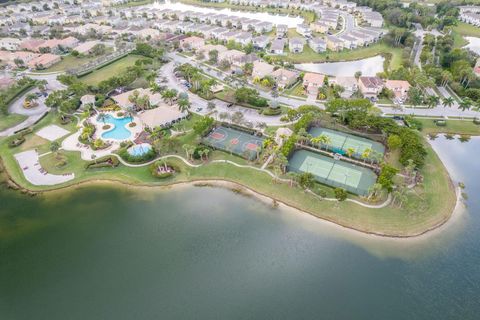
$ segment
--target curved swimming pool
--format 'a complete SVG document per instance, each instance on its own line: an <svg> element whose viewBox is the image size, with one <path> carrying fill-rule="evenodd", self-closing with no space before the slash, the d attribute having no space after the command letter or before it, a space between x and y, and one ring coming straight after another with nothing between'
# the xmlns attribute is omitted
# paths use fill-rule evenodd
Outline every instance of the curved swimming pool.
<svg viewBox="0 0 480 320"><path fill-rule="evenodd" d="M113 128L105 132L100 136L104 139L124 140L129 138L132 134L130 130L125 126L132 121L132 117L116 118L111 115L107 115L102 122L104 122L113 125Z"/></svg>

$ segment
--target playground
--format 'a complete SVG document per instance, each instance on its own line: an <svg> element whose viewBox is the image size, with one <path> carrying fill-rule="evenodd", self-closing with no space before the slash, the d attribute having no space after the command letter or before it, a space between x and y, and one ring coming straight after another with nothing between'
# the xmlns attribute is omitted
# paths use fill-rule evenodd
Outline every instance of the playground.
<svg viewBox="0 0 480 320"><path fill-rule="evenodd" d="M317 137L321 135L324 135L328 137L329 141L326 145L329 150L336 153L343 155L347 154L347 150L351 149L354 150L353 157L360 159L362 158L362 154L367 150L371 150L370 155L367 159L373 159L373 153L378 154L381 158L385 152L385 147L381 143L364 138L349 134L338 131L318 127L314 127L309 130L309 132L313 137Z"/></svg>
<svg viewBox="0 0 480 320"><path fill-rule="evenodd" d="M334 187L340 187L352 193L365 196L369 194L369 189L376 181L377 177L372 170L342 161L338 160L309 151L303 150L297 150L289 160L288 169L290 171L301 173L307 172L313 174L316 180L321 183Z"/></svg>
<svg viewBox="0 0 480 320"><path fill-rule="evenodd" d="M222 126L214 129L203 139L203 143L214 148L235 154L250 160L256 159L260 153L262 149L264 139L235 129L223 127Z"/></svg>

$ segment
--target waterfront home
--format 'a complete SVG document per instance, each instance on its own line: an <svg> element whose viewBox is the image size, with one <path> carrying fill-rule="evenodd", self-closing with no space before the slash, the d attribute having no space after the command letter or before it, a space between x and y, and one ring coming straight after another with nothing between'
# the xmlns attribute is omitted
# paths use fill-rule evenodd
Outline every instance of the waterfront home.
<svg viewBox="0 0 480 320"><path fill-rule="evenodd" d="M376 99L384 87L384 83L382 79L378 77L373 77L361 76L359 79L359 87L360 91L364 96L365 97L371 99Z"/></svg>
<svg viewBox="0 0 480 320"><path fill-rule="evenodd" d="M204 39L196 36L193 36L180 40L179 44L182 49L187 50L197 50L205 45L205 43Z"/></svg>
<svg viewBox="0 0 480 320"><path fill-rule="evenodd" d="M327 43L323 39L319 37L315 37L308 40L308 44L311 49L315 52L318 53L325 52L327 48Z"/></svg>
<svg viewBox="0 0 480 320"><path fill-rule="evenodd" d="M326 37L327 48L330 50L335 51L341 51L344 47L344 43L342 40L335 36L330 36L330 35Z"/></svg>
<svg viewBox="0 0 480 320"><path fill-rule="evenodd" d="M385 87L393 92L395 97L394 98L394 102L399 103L403 103L407 100L408 96L408 92L411 86L408 81L400 80L386 80L385 83Z"/></svg>
<svg viewBox="0 0 480 320"><path fill-rule="evenodd" d="M329 84L333 85L337 85L343 88L345 90L339 95L344 98L348 98L352 96L352 94L358 90L358 82L356 78L352 76L338 76L329 79Z"/></svg>
<svg viewBox="0 0 480 320"><path fill-rule="evenodd" d="M286 36L288 31L288 26L284 24L278 24L276 27L276 35L278 39L282 38Z"/></svg>
<svg viewBox="0 0 480 320"><path fill-rule="evenodd" d="M253 45L255 49L259 49L262 50L266 48L270 42L270 38L269 37L265 35L261 35L261 36L254 37L252 40Z"/></svg>
<svg viewBox="0 0 480 320"><path fill-rule="evenodd" d="M466 23L468 23L476 26L480 26L480 14L471 12L467 12L460 15L460 20Z"/></svg>
<svg viewBox="0 0 480 320"><path fill-rule="evenodd" d="M289 51L292 53L299 53L303 52L305 41L303 38L298 37L294 37L294 38L289 39Z"/></svg>
<svg viewBox="0 0 480 320"><path fill-rule="evenodd" d="M31 69L39 70L46 69L61 61L61 57L57 55L48 53L47 54L43 54L34 58L27 63L28 67Z"/></svg>
<svg viewBox="0 0 480 320"><path fill-rule="evenodd" d="M353 49L357 47L358 43L358 39L354 37L347 34L345 34L340 36L337 38L344 42L343 43L344 48L349 49Z"/></svg>
<svg viewBox="0 0 480 320"><path fill-rule="evenodd" d="M12 51L18 50L22 41L20 39L12 38L0 38L0 49L2 49Z"/></svg>
<svg viewBox="0 0 480 320"><path fill-rule="evenodd" d="M274 66L262 61L254 61L253 64L252 75L252 79L256 78L261 79L268 75L270 75L274 70Z"/></svg>
<svg viewBox="0 0 480 320"><path fill-rule="evenodd" d="M280 68L276 70L270 75L275 79L278 89L284 89L289 87L294 84L297 80L299 75L298 72L289 70L282 68Z"/></svg>
<svg viewBox="0 0 480 320"><path fill-rule="evenodd" d="M307 94L307 95L317 97L318 95L319 88L324 87L325 75L316 73L307 72L304 75L302 84L304 89Z"/></svg>
<svg viewBox="0 0 480 320"><path fill-rule="evenodd" d="M311 37L311 31L308 25L304 24L298 24L296 28L297 33L298 33L303 36L309 38L307 37Z"/></svg>
<svg viewBox="0 0 480 320"><path fill-rule="evenodd" d="M276 39L272 41L271 46L269 52L272 54L278 54L280 55L284 53L284 48L286 43L286 39Z"/></svg>

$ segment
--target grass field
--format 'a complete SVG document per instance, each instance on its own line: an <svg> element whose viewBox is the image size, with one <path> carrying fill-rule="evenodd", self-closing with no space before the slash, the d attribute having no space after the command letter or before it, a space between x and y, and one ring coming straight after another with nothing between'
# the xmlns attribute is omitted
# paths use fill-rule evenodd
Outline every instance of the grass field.
<svg viewBox="0 0 480 320"><path fill-rule="evenodd" d="M447 120L447 125L443 127L436 125L432 119L423 119L417 118L417 120L421 122L423 126L422 132L427 133L425 134L438 133L463 134L468 135L480 135L480 125L475 124L472 120Z"/></svg>
<svg viewBox="0 0 480 320"><path fill-rule="evenodd" d="M0 131L10 128L22 122L26 119L27 119L27 116L18 114L10 114L6 115L0 114Z"/></svg>
<svg viewBox="0 0 480 320"><path fill-rule="evenodd" d="M39 72L52 72L65 71L69 69L70 68L74 68L93 60L99 58L97 57L75 57L71 55L67 55L62 57L62 60L58 63L47 69L38 71Z"/></svg>
<svg viewBox="0 0 480 320"><path fill-rule="evenodd" d="M96 85L102 81L108 79L112 77L120 74L128 68L126 67L133 66L136 61L141 57L139 56L133 55L129 55L122 58L106 66L96 70L80 78L81 81L87 84Z"/></svg>
<svg viewBox="0 0 480 320"><path fill-rule="evenodd" d="M465 36L476 37L480 37L480 28L463 22L458 22L457 26L452 27L452 32L454 40L454 46L457 47L462 47L468 44L468 41L463 37Z"/></svg>
<svg viewBox="0 0 480 320"><path fill-rule="evenodd" d="M282 60L286 60L295 63L331 62L357 60L371 57L383 54L392 54L392 57L389 68L392 70L399 68L402 62L402 49L398 48L393 48L383 43L378 43L373 45L353 50L345 50L338 52L333 52L315 53L307 44L304 48L304 52L296 54L289 53L285 56L271 56Z"/></svg>

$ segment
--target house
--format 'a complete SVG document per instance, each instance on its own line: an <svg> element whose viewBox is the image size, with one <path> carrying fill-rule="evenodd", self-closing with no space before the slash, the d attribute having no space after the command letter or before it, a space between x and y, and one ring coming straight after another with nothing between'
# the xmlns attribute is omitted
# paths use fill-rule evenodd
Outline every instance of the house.
<svg viewBox="0 0 480 320"><path fill-rule="evenodd" d="M305 43L304 39L303 39L299 37L294 37L289 40L289 48L290 52L295 53L299 53L303 52L304 47Z"/></svg>
<svg viewBox="0 0 480 320"><path fill-rule="evenodd" d="M316 37L308 40L308 44L309 46L313 51L318 53L325 52L327 48L327 44L322 38Z"/></svg>
<svg viewBox="0 0 480 320"><path fill-rule="evenodd" d="M294 71L292 71L282 68L275 70L271 75L274 79L276 82L279 89L284 89L289 87L295 83L297 81L298 77L298 73Z"/></svg>
<svg viewBox="0 0 480 320"><path fill-rule="evenodd" d="M187 38L186 38L179 41L179 44L182 49L187 50L197 50L206 45L204 39L196 36L192 36Z"/></svg>
<svg viewBox="0 0 480 320"><path fill-rule="evenodd" d="M320 33L324 34L328 32L329 28L329 26L323 22L321 21L317 21L310 24L310 28L313 32Z"/></svg>
<svg viewBox="0 0 480 320"><path fill-rule="evenodd" d="M307 94L310 95L315 96L315 99L318 95L318 90L324 85L325 75L316 73L306 72L303 78L303 86Z"/></svg>
<svg viewBox="0 0 480 320"><path fill-rule="evenodd" d="M270 53L273 54L279 54L279 55L284 53L284 49L286 42L286 40L284 39L275 39L274 41L273 39L270 49Z"/></svg>
<svg viewBox="0 0 480 320"><path fill-rule="evenodd" d="M299 24L298 26L297 24L296 30L299 34L305 37L311 37L311 31L308 25L304 24Z"/></svg>
<svg viewBox="0 0 480 320"><path fill-rule="evenodd" d="M239 43L244 46L245 46L251 43L252 41L252 33L250 32L241 32L239 35L238 33L235 39L235 42Z"/></svg>
<svg viewBox="0 0 480 320"><path fill-rule="evenodd" d="M253 61L252 78L254 79L256 78L261 79L268 75L270 75L274 70L274 66L271 65L262 61L255 61L254 63Z"/></svg>
<svg viewBox="0 0 480 320"><path fill-rule="evenodd" d="M384 83L382 79L378 77L373 77L361 76L359 79L359 88L361 93L367 98L372 99L376 99L378 95L382 90L384 87Z"/></svg>
<svg viewBox="0 0 480 320"><path fill-rule="evenodd" d="M228 51L219 52L218 57L219 62L227 60L230 64L240 66L241 62L243 58L246 54L244 52L237 50L226 50Z"/></svg>
<svg viewBox="0 0 480 320"><path fill-rule="evenodd" d="M78 52L78 53L87 55L92 53L92 49L100 42L96 41L87 41L75 47L73 50Z"/></svg>
<svg viewBox="0 0 480 320"><path fill-rule="evenodd" d="M341 94L340 92L341 97L345 98L349 98L352 94L358 90L358 82L356 78L352 76L338 76L333 78L329 79L329 84L336 85L337 85L343 88L344 90Z"/></svg>
<svg viewBox="0 0 480 320"><path fill-rule="evenodd" d="M286 36L288 31L288 25L282 24L278 24L276 27L276 35L278 39L280 39Z"/></svg>
<svg viewBox="0 0 480 320"><path fill-rule="evenodd" d="M32 69L38 69L36 70L46 69L61 61L61 57L53 54L47 53L48 54L43 54L31 60L27 63L28 67Z"/></svg>
<svg viewBox="0 0 480 320"><path fill-rule="evenodd" d="M18 50L21 43L21 40L14 38L0 38L0 49L3 49L7 50L12 51Z"/></svg>
<svg viewBox="0 0 480 320"><path fill-rule="evenodd" d="M216 51L219 53L229 50L224 46L222 45L214 45L208 44L204 46L197 49L197 53L203 53L208 60L208 55L210 52L215 50Z"/></svg>
<svg viewBox="0 0 480 320"><path fill-rule="evenodd" d="M257 49L262 50L266 48L270 42L270 38L267 36L263 35L252 38L252 42L255 49Z"/></svg>
<svg viewBox="0 0 480 320"><path fill-rule="evenodd" d="M344 47L344 43L342 40L335 36L327 36L326 38L327 48L333 51L341 51Z"/></svg>
<svg viewBox="0 0 480 320"><path fill-rule="evenodd" d="M141 89L136 89L125 92L115 96L111 97L119 107L125 110L135 107L134 103L130 102L130 97L136 90L140 96L148 96L149 100L150 107L157 106L162 100L162 96L158 93L153 93L150 89L146 89L140 88Z"/></svg>
<svg viewBox="0 0 480 320"><path fill-rule="evenodd" d="M383 26L384 21L382 15L378 12L373 11L371 12L364 12L363 15L363 20L368 23L373 27L375 27L379 28Z"/></svg>
<svg viewBox="0 0 480 320"><path fill-rule="evenodd" d="M406 101L408 97L408 92L411 86L408 81L400 80L386 80L385 83L385 87L393 92L395 96L394 101L394 102L398 103L402 103Z"/></svg>

